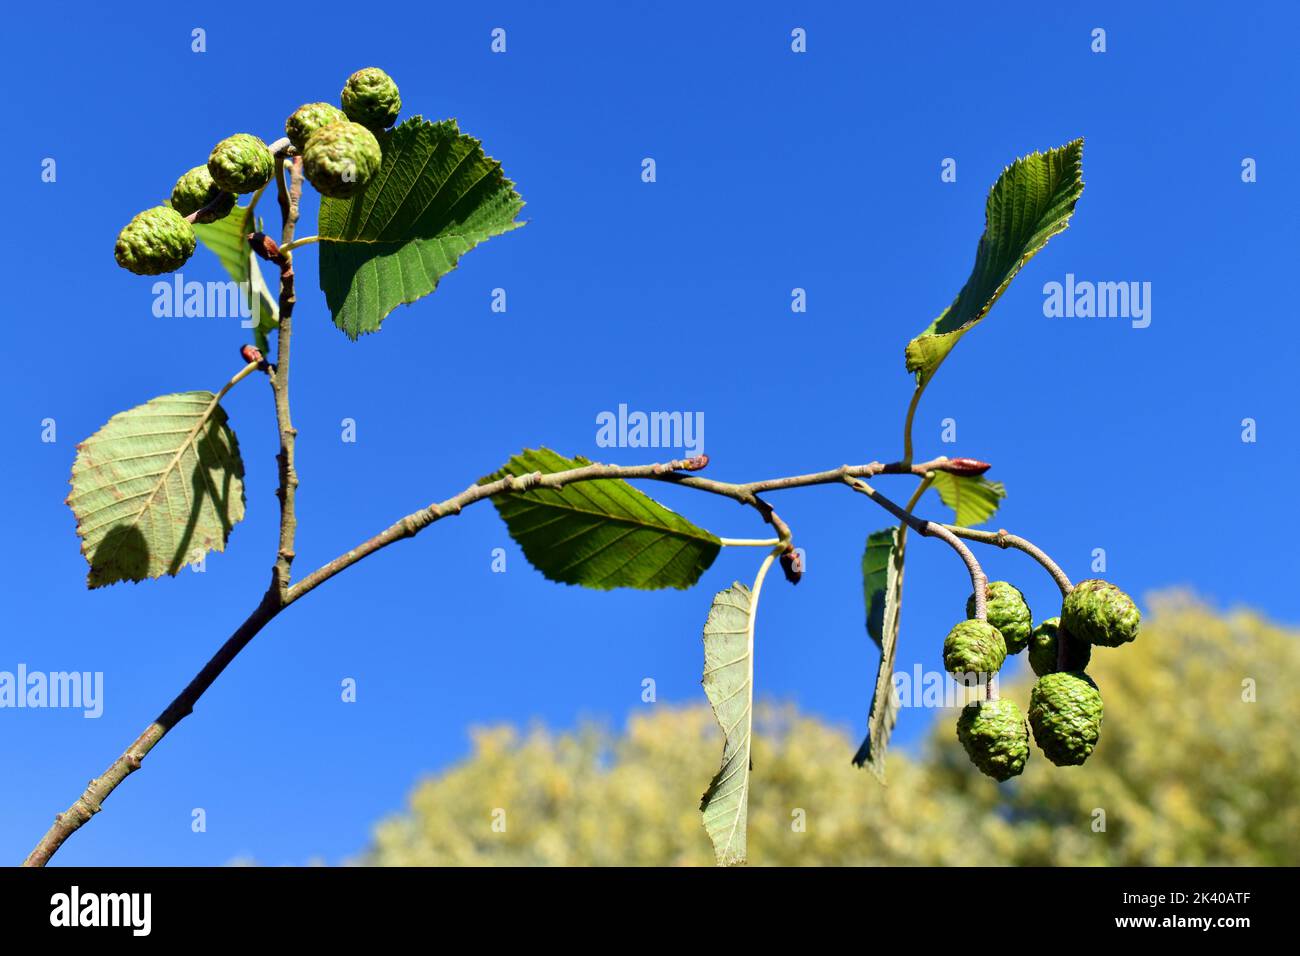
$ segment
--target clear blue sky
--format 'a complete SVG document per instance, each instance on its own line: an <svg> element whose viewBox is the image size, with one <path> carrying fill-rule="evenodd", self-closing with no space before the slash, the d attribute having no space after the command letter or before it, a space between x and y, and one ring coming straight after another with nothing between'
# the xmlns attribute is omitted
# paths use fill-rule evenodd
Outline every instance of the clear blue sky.
<svg viewBox="0 0 1300 956"><path fill-rule="evenodd" d="M51 4L14 7L4 42L11 91L3 166L9 197L6 373L0 379L5 541L0 568L6 615L0 669L104 671L105 714L1 709L0 861L18 862L48 823L156 714L248 612L266 584L276 528L273 410L264 380L249 379L224 401L247 462L249 516L203 573L89 592L65 493L76 444L115 413L167 392L219 387L237 367L243 333L232 320L153 318L149 280L118 270L110 253L117 230L227 134L249 130L272 140L300 102L334 98L351 70L380 64L400 82L405 115L457 116L520 185L528 226L471 252L435 295L390 316L382 332L352 344L329 323L311 249L300 255L294 395L300 472L298 569L305 572L409 511L461 489L526 444L637 463L655 451L598 449L594 416L616 408L704 411L711 475L738 481L897 456L909 387L902 347L946 305L969 273L989 185L1013 157L1085 135L1085 191L1069 231L1053 240L942 368L917 417L918 452L990 459L1011 494L996 522L1044 545L1079 579L1096 547L1107 549L1108 576L1135 594L1185 584L1221 607L1244 604L1296 623L1300 601L1281 535L1296 531L1295 270L1298 237L1296 15L1292 5L1181 5L1177 15L1110 3L1069 11L1042 4L956 5L935 15L865 4L415 5L372 22L352 4L317 13L221 6ZM399 808L417 777L461 758L475 723L625 719L651 676L662 702L700 702L701 628L712 593L754 573L756 550L728 549L693 592L599 593L548 583L529 568L488 504L367 560L275 621L61 855L59 863L219 864L244 854L272 864L342 859L364 847L372 822ZM860 734L876 668L863 628L859 560L865 534L885 524L879 508L846 490L822 487L772 498L808 552L809 572L797 590L776 580L763 599L756 670L760 693L793 700ZM910 551L900 667L938 668L942 635L961 614L969 582L941 543L920 541ZM1152 323L1043 317L1043 284L1070 273L1084 280L1151 282ZM728 502L670 493L662 499L722 536L761 535L754 516ZM1042 618L1054 612L1052 583L1019 555L984 552L991 575L1019 581ZM935 714L905 711L897 739L915 743ZM221 279L215 260L200 250L186 277ZM491 28L507 29L507 54L489 52ZM956 418L958 443L940 443L939 421ZM508 573L490 573L494 547L508 549ZM206 28L208 53L189 52L193 27ZM1090 30L1106 28L1108 52L1090 53ZM808 53L790 52L793 27L807 29ZM807 289L808 313L790 312L793 287ZM1242 158L1258 160L1258 183L1241 182ZM507 289L508 313L489 311L494 287ZM346 677L358 680L359 702L339 702ZM939 181L943 158L957 159L957 183ZM57 159L57 183L40 182L43 158ZM357 443L340 442L341 419L357 421ZM207 810L207 833L190 832L194 807ZM1245 417L1258 420L1258 442L1240 441ZM640 181L645 156L657 160L657 183ZM40 442L44 418L57 420L57 443ZM909 479L879 482L906 496Z"/></svg>

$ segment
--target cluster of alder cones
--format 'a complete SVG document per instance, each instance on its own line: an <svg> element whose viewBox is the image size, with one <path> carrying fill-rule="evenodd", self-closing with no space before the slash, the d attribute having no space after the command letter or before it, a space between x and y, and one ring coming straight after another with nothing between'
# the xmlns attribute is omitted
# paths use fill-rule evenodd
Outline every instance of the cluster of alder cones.
<svg viewBox="0 0 1300 956"><path fill-rule="evenodd" d="M176 181L169 202L138 213L120 232L115 243L115 259L122 268L139 275L157 275L177 270L191 257L197 245L193 222L210 223L226 217L233 209L238 196L262 190L273 178L275 161L271 150L260 137L242 132L221 140L212 150L205 165L193 167ZM401 99L397 85L383 70L372 67L353 72L340 93L341 108L325 102L306 103L289 115L284 128L293 150L302 156L305 178L325 197L344 199L356 195L369 183L382 164L381 138L400 113Z"/></svg>
<svg viewBox="0 0 1300 956"><path fill-rule="evenodd" d="M1107 581L1092 579L1081 582L1065 597L1060 615L1033 625L1033 617L1021 591L1005 580L987 584L987 620L976 620L974 595L967 602L967 618L953 628L944 642L944 668L960 683L969 687L986 682L999 671L1007 657L1027 649L1030 666L1039 679L1032 690L1027 719L1013 700L1002 698L978 700L965 705L957 721L957 736L973 763L986 775L1002 782L1021 773L1029 757L1029 732L1049 761L1058 766L1080 765L1090 757L1099 739L1103 712L1102 698L1096 683L1085 673L1094 646L1117 647L1137 639L1141 613L1127 594Z"/></svg>

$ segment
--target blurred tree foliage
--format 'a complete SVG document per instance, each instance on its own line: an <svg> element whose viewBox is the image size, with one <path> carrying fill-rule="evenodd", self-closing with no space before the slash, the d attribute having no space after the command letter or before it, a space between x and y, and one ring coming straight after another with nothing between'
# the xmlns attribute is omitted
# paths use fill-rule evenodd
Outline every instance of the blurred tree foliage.
<svg viewBox="0 0 1300 956"><path fill-rule="evenodd" d="M992 863L1042 865L1300 865L1300 695L1300 636L1243 611L1220 616L1187 596L1164 595L1136 643L1118 650L1098 649L1089 670L1104 693L1105 713L1100 747L1083 768L1053 768L1035 748L1023 776L1000 787L973 769L955 739L955 709L942 713L920 756L891 755L886 788L849 762L856 740L790 707L764 706L756 720L748 856L757 865L928 865ZM632 718L621 736L590 726L565 734L497 728L476 732L474 753L467 761L417 785L406 812L381 824L363 862L379 865L710 865L714 858L696 807L720 757L720 736L709 708L703 704L684 708L655 704ZM1002 694L1028 704L1028 669L1003 684Z"/></svg>

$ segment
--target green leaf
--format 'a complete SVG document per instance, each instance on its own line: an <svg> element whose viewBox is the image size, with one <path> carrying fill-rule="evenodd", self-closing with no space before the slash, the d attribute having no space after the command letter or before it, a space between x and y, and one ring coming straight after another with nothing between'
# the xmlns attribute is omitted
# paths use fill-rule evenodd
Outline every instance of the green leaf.
<svg viewBox="0 0 1300 956"><path fill-rule="evenodd" d="M212 223L193 225L200 242L214 253L231 278L238 283L249 283L242 287L253 320L255 345L264 352L268 353L267 335L278 327L278 307L266 284L258 263L246 239L248 234L257 230L253 221L251 207L237 206L225 217Z"/></svg>
<svg viewBox="0 0 1300 956"><path fill-rule="evenodd" d="M223 551L231 530L244 516L243 466L234 434L213 392L199 391L162 396L111 418L99 431L78 445L67 502L75 513L83 553L90 565L88 585L93 588L125 580L135 581L177 574L183 565L195 562L210 551Z"/></svg>
<svg viewBox="0 0 1300 956"><path fill-rule="evenodd" d="M513 219L524 204L496 161L485 155L478 140L460 133L454 119L432 124L417 115L380 137L384 160L374 178L361 193L347 200L322 198L319 217L320 253L320 281L336 325L351 338L379 330L382 320L400 304L413 302L435 290L441 278L456 267L460 256L480 243L524 224Z"/></svg>
<svg viewBox="0 0 1300 956"><path fill-rule="evenodd" d="M905 526L897 526L869 534L862 562L867 612L868 635L880 646L881 653L868 723L868 732L853 759L857 766L866 766L879 780L884 781L884 759L897 718L899 703L893 680L900 620L906 530Z"/></svg>
<svg viewBox="0 0 1300 956"><path fill-rule="evenodd" d="M745 862L748 799L751 769L753 702L752 665L754 614L749 588L738 582L715 595L704 627L705 667L702 683L724 736L724 749L721 766L702 798L701 807L704 825L714 847L717 864L728 865Z"/></svg>
<svg viewBox="0 0 1300 956"><path fill-rule="evenodd" d="M556 488L536 488L525 492L501 494L492 499L509 532L532 565L550 580L600 589L623 587L646 589L691 587L714 561L721 547L721 540L648 497L621 479L594 479ZM504 468L480 482L484 483L512 474L516 476L563 471L591 464L586 458L567 459L548 449L526 450L510 459Z"/></svg>
<svg viewBox="0 0 1300 956"><path fill-rule="evenodd" d="M1065 229L1084 187L1081 175L1083 139L1077 139L1061 147L1019 158L1005 169L993 186L986 201L986 227L978 245L974 267L965 285L949 307L919 336L906 345L907 370L916 373L918 386L925 385L962 336L984 318L1019 270L1052 237Z"/></svg>
<svg viewBox="0 0 1300 956"><path fill-rule="evenodd" d="M898 544L899 530L897 526L871 533L868 537L862 560L863 585L866 608L866 625L869 636L878 645L882 645L892 611L891 600L895 574L894 557Z"/></svg>
<svg viewBox="0 0 1300 956"><path fill-rule="evenodd" d="M1000 501L1007 496L1004 483L989 481L981 476L968 476L956 475L945 472L935 472L932 477L933 488L937 491L943 503L954 511L954 524L969 527L975 527L991 518L998 508Z"/></svg>

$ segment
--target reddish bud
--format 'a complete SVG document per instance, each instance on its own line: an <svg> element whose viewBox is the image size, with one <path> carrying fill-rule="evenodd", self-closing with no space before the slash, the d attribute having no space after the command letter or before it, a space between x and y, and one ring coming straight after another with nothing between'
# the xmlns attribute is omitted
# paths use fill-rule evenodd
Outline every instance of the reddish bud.
<svg viewBox="0 0 1300 956"><path fill-rule="evenodd" d="M694 471L703 470L709 463L709 455L702 454L685 460L681 463L681 470Z"/></svg>
<svg viewBox="0 0 1300 956"><path fill-rule="evenodd" d="M281 257L279 246L270 236L260 232L250 233L246 238L253 252L261 258L268 261L278 262Z"/></svg>
<svg viewBox="0 0 1300 956"><path fill-rule="evenodd" d="M788 582L797 585L802 577L804 570L803 552L790 546L779 558L783 573Z"/></svg>
<svg viewBox="0 0 1300 956"><path fill-rule="evenodd" d="M240 348L240 354L244 361L249 363L254 362L261 363L264 361L264 357L258 348L253 345L247 344Z"/></svg>
<svg viewBox="0 0 1300 956"><path fill-rule="evenodd" d="M964 476L978 476L983 474L991 468L991 464L970 458L953 458L945 461L936 466L937 470Z"/></svg>

